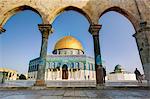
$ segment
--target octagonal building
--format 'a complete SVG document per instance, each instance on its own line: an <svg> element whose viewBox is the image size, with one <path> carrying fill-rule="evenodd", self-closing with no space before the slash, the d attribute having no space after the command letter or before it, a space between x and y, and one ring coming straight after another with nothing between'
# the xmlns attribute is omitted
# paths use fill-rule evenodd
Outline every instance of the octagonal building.
<svg viewBox="0 0 150 99"><path fill-rule="evenodd" d="M45 73L45 80L96 80L95 71L94 58L87 56L86 56L83 48L81 43L75 38L72 36L66 36L57 41L57 42L55 45L54 49L52 53L52 55L47 55ZM38 66L39 66L40 58L36 58L36 59L31 60L29 64L28 75L28 79L33 80L35 80L37 76Z"/></svg>

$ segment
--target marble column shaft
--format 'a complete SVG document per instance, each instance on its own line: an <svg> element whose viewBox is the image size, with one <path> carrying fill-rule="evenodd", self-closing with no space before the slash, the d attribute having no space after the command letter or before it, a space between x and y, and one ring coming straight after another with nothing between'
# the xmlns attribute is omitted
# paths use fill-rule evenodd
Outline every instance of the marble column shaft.
<svg viewBox="0 0 150 99"><path fill-rule="evenodd" d="M101 54L100 50L99 35L99 30L101 29L101 25L95 24L94 25L90 25L89 31L92 35L93 36L94 48L95 59L95 63L96 77L96 84L99 85L103 85L103 70L102 65Z"/></svg>
<svg viewBox="0 0 150 99"><path fill-rule="evenodd" d="M49 24L40 24L38 25L40 32L41 30L42 40L41 48L40 55L40 61L38 69L37 77L35 85L41 86L45 85L45 73L46 63L47 51L48 41L48 37L51 32L52 26Z"/></svg>

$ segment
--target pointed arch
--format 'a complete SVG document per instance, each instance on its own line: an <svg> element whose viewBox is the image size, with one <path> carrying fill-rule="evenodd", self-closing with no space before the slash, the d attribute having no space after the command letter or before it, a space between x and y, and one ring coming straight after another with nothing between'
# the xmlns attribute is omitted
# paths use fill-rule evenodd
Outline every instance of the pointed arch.
<svg viewBox="0 0 150 99"><path fill-rule="evenodd" d="M77 12L81 14L87 19L90 24L92 23L92 21L89 15L88 16L88 12L87 14L83 9L73 6L66 6L68 7L64 7L57 10L54 15L50 20L50 21L52 24L57 17L58 16L60 16L58 15L64 12L64 11L68 11L72 10Z"/></svg>
<svg viewBox="0 0 150 99"><path fill-rule="evenodd" d="M132 24L136 32L139 27L139 20L136 18L130 13L126 10L117 6L112 6L114 7L111 7L107 9L106 9L101 13L99 18L106 13L110 11L114 11L119 13L127 18Z"/></svg>
<svg viewBox="0 0 150 99"><path fill-rule="evenodd" d="M0 22L0 26L6 25L5 24L11 17L19 12L26 10L30 10L36 13L41 17L43 23L44 20L43 19L42 13L41 13L36 9L30 6L26 5L21 5L23 6L20 6L13 8L5 13L3 16L4 16L1 23Z"/></svg>

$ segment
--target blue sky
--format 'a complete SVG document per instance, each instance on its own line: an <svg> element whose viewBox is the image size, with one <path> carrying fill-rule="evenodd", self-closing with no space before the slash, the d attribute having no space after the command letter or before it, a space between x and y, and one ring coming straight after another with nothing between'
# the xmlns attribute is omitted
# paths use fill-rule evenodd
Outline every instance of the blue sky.
<svg viewBox="0 0 150 99"><path fill-rule="evenodd" d="M29 60L33 59L39 56L41 43L41 34L38 28L37 24L43 23L40 17L40 16L35 13L31 11L25 10L27 11L20 12L10 18L7 22L4 27L7 31L4 34L0 35L0 66L5 67L11 68L23 73L27 72ZM118 13L114 12L109 12L105 14L100 18L99 23L102 24L102 28L100 31L100 44L101 48L102 58L104 60L107 72L110 72L114 70L114 66L118 64L122 65L125 69L126 70L131 72L135 71L136 66L142 73L143 71L135 40L132 36L135 32L135 31L132 25L128 19ZM53 50L55 44L58 40L64 36L70 35L73 36L79 40L82 44L86 54L90 56L94 57L93 40L91 34L88 32L89 24L85 17L78 13L74 11L70 11L62 13L58 16L57 16L52 25L54 29L54 33L49 36L48 47L48 54L51 54Z"/></svg>

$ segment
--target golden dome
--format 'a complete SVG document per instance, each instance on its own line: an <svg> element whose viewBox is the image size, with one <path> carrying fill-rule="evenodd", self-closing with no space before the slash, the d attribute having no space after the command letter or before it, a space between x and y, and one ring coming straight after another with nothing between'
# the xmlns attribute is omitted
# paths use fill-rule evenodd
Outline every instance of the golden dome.
<svg viewBox="0 0 150 99"><path fill-rule="evenodd" d="M66 36L64 37L57 42L55 46L54 50L61 49L76 49L84 51L83 50L82 44L78 41L78 40L71 36Z"/></svg>

